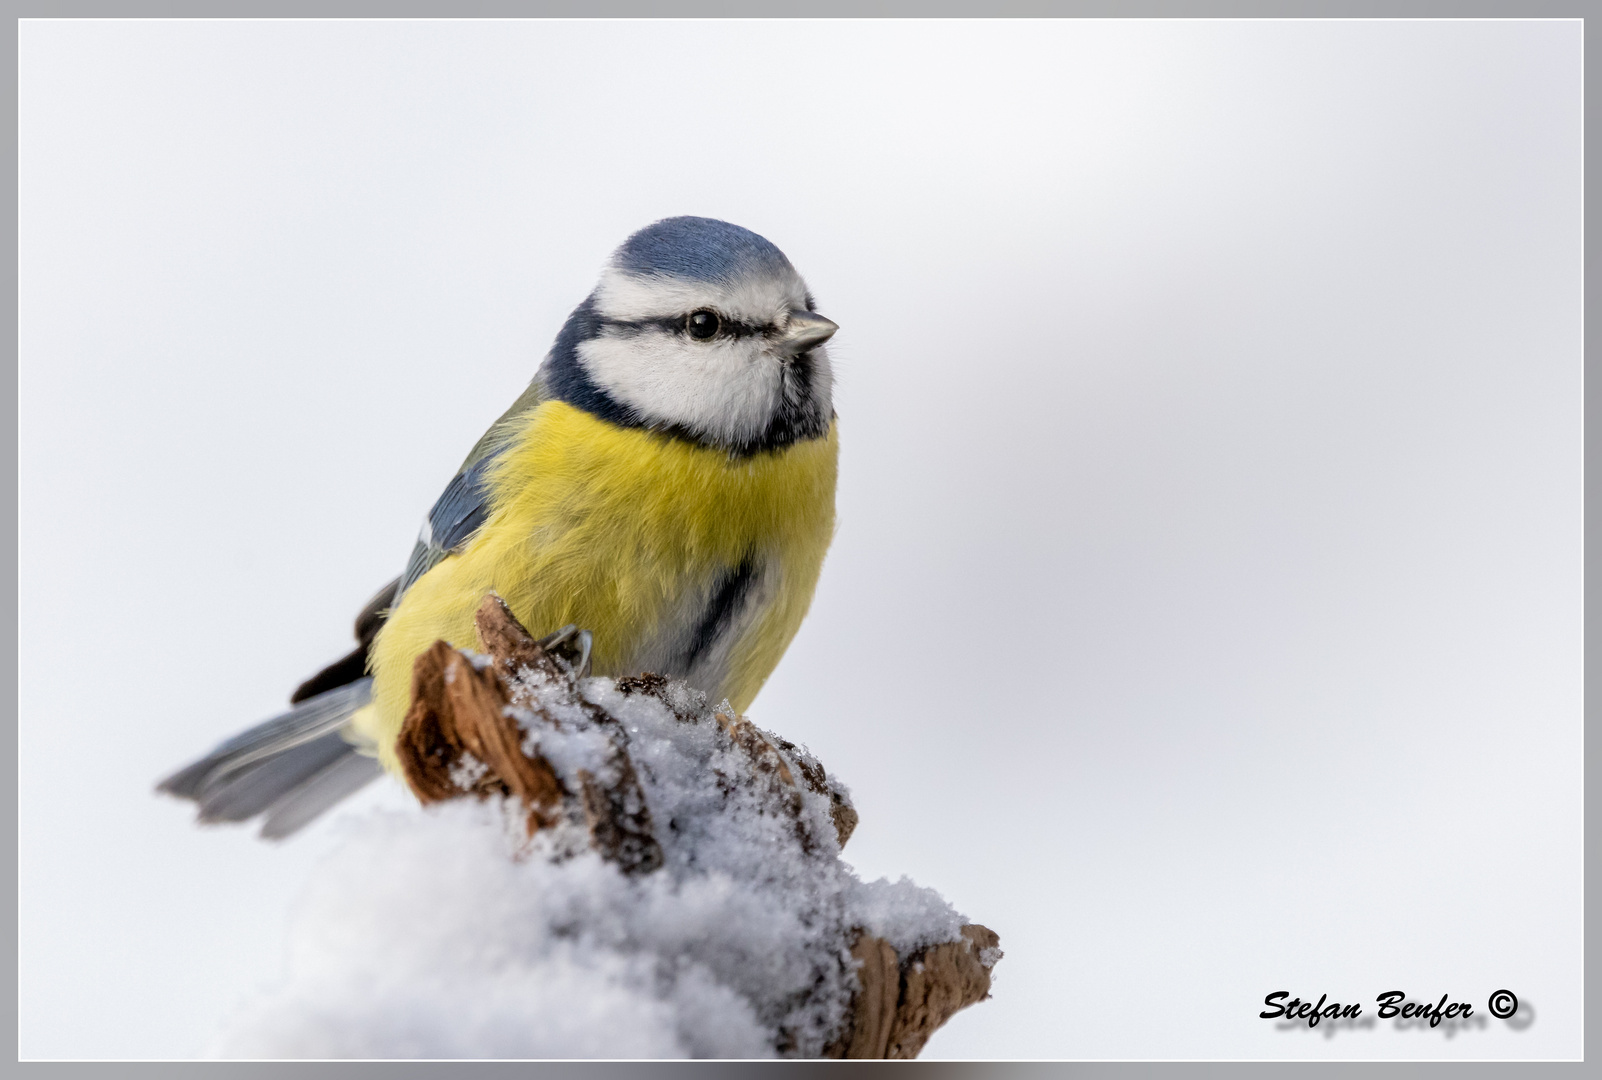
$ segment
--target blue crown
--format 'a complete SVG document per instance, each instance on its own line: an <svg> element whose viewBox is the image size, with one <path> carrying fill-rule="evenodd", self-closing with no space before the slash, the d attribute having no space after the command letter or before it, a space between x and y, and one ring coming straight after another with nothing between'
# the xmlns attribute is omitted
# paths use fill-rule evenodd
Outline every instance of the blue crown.
<svg viewBox="0 0 1602 1080"><path fill-rule="evenodd" d="M659 274L711 282L728 282L751 274L773 274L791 271L791 264L781 251L762 236L736 225L719 220L692 216L681 216L661 220L636 232L616 252L612 261L618 268L634 274Z"/></svg>

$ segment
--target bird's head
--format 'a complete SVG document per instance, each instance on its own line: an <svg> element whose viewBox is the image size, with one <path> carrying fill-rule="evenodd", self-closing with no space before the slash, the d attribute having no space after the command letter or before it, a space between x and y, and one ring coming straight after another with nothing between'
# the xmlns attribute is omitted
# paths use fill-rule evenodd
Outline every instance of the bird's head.
<svg viewBox="0 0 1602 1080"><path fill-rule="evenodd" d="M614 422L653 429L743 455L774 449L826 434L832 415L830 360L823 346L838 327L816 313L805 283L778 247L749 230L715 219L675 216L637 231L612 255L594 292L571 314L541 372L548 393Z"/></svg>

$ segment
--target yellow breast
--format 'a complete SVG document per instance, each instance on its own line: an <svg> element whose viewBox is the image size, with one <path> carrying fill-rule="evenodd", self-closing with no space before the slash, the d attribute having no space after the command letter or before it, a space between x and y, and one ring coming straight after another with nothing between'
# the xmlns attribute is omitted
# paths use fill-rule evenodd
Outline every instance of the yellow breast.
<svg viewBox="0 0 1602 1080"><path fill-rule="evenodd" d="M563 402L550 400L537 407L488 475L491 497L487 520L463 551L448 557L412 585L375 640L369 661L374 680L373 706L356 719L361 738L376 745L382 762L394 769L393 745L408 706L412 661L437 638L470 648L476 640L472 617L486 592L496 591L533 635L541 636L571 622L593 631L596 674L633 674L630 664L647 657L720 576L753 562L764 568L766 588L728 649L723 685L699 687L744 711L773 670L806 614L833 531L838 444L835 424L825 437L743 459L662 435L608 423Z"/></svg>

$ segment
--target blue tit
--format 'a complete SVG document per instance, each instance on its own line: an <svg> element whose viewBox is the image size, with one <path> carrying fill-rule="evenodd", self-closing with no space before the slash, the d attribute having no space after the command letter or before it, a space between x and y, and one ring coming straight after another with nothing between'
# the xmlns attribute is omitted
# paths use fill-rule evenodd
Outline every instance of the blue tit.
<svg viewBox="0 0 1602 1080"><path fill-rule="evenodd" d="M408 708L413 660L437 640L474 646L474 615L485 594L495 591L536 637L573 624L592 631L590 665L599 676L652 672L679 678L744 712L782 656L809 607L833 531L838 447L827 342L838 327L818 314L805 282L777 246L747 229L708 218L676 216L635 232L610 258L594 291L571 313L527 389L478 441L427 516L403 574L377 594L357 619L358 649L301 685L288 712L242 733L162 782L158 789L199 803L201 821L242 821L265 813L262 836L286 836L397 763L394 745Z"/></svg>

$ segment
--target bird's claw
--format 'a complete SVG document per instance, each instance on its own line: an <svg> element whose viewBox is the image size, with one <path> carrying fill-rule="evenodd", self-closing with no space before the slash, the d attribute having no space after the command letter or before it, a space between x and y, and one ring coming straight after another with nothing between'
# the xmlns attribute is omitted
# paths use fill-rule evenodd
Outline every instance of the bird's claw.
<svg viewBox="0 0 1602 1080"><path fill-rule="evenodd" d="M562 660L570 669L575 679L581 679L589 676L591 668L592 636L591 631L580 629L574 624L569 624L537 642L542 649Z"/></svg>

